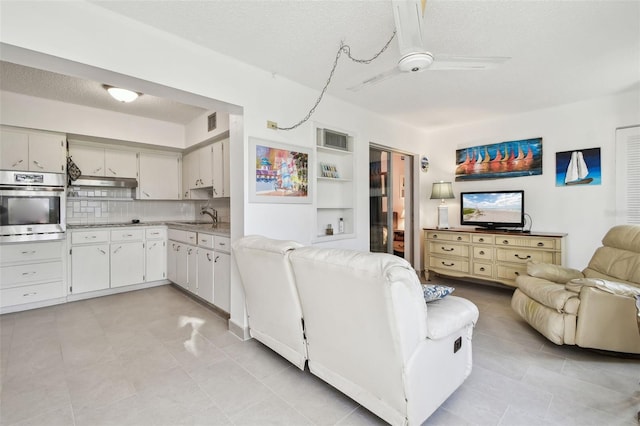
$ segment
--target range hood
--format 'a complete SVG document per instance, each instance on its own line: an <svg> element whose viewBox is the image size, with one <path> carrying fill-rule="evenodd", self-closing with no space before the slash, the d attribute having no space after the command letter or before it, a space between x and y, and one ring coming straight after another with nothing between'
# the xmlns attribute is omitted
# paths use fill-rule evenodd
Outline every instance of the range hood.
<svg viewBox="0 0 640 426"><path fill-rule="evenodd" d="M76 180L71 182L69 186L95 187L112 188L135 188L139 185L136 178L109 177L101 176L86 176L82 175Z"/></svg>

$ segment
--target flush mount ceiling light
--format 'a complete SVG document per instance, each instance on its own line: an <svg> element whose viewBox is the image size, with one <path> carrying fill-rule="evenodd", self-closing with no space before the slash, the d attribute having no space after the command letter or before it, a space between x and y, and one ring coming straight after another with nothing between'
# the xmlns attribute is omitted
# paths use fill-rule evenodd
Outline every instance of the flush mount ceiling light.
<svg viewBox="0 0 640 426"><path fill-rule="evenodd" d="M120 102L127 103L131 102L137 99L141 94L130 90L115 87L106 85L103 86L113 98Z"/></svg>

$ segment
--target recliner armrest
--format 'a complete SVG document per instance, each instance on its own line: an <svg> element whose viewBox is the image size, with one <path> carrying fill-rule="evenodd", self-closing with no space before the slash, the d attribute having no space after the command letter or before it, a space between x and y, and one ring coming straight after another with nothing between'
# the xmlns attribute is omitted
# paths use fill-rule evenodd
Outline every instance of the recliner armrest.
<svg viewBox="0 0 640 426"><path fill-rule="evenodd" d="M533 277L544 279L560 284L564 284L574 279L585 278L582 272L578 270L561 266L560 265L541 263L534 261L529 261L527 264L527 274Z"/></svg>
<svg viewBox="0 0 640 426"><path fill-rule="evenodd" d="M578 279L573 279L566 284L566 288L571 291L578 292L585 286L597 288L608 293L634 298L640 296L640 287L633 286L628 284L596 278L580 278Z"/></svg>

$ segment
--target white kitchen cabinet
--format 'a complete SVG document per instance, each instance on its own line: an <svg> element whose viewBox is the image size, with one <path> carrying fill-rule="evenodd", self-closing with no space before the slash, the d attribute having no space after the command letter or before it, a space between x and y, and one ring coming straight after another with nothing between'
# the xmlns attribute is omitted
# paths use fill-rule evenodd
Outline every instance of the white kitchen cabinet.
<svg viewBox="0 0 640 426"><path fill-rule="evenodd" d="M30 304L37 303L44 304L58 303L66 295L64 275L65 267L63 260L64 246L64 241L48 241L46 242L37 242L6 244L0 245L0 307L4 311L22 310Z"/></svg>
<svg viewBox="0 0 640 426"><path fill-rule="evenodd" d="M144 282L144 259L145 251L143 242L111 242L110 272L111 276L110 282L111 288L120 287Z"/></svg>
<svg viewBox="0 0 640 426"><path fill-rule="evenodd" d="M172 200L181 199L181 167L179 154L141 152L139 155L139 199L144 200Z"/></svg>
<svg viewBox="0 0 640 426"><path fill-rule="evenodd" d="M74 162L80 169L83 175L131 178L137 178L137 152L130 150L106 148L98 145L87 145L73 141L69 141L69 154L72 158Z"/></svg>
<svg viewBox="0 0 640 426"><path fill-rule="evenodd" d="M106 243L79 245L73 245L71 252L71 293L77 294L99 290L108 289L110 286L110 276L109 245L106 241Z"/></svg>
<svg viewBox="0 0 640 426"><path fill-rule="evenodd" d="M172 282L177 283L177 256L178 258L177 249L177 244L180 244L175 241L169 240L167 246L167 278Z"/></svg>
<svg viewBox="0 0 640 426"><path fill-rule="evenodd" d="M229 144L229 138L222 141L214 143L212 148L213 192L213 198L230 197L230 167Z"/></svg>
<svg viewBox="0 0 640 426"><path fill-rule="evenodd" d="M166 228L150 228L145 231L145 246L146 250L145 259L145 280L146 282L162 280L167 278L167 259Z"/></svg>
<svg viewBox="0 0 640 426"><path fill-rule="evenodd" d="M0 131L0 169L5 170L30 171L41 172L64 173L66 169L66 136L61 134L24 129L3 127Z"/></svg>
<svg viewBox="0 0 640 426"><path fill-rule="evenodd" d="M198 250L195 246L188 245L186 246L187 258L187 289L194 294L198 294Z"/></svg>
<svg viewBox="0 0 640 426"><path fill-rule="evenodd" d="M214 258L214 304L226 312L230 312L230 254L217 251L216 250Z"/></svg>
<svg viewBox="0 0 640 426"><path fill-rule="evenodd" d="M198 296L210 303L214 304L214 250L202 247L198 247L198 263L197 267L198 287Z"/></svg>
<svg viewBox="0 0 640 426"><path fill-rule="evenodd" d="M167 259L167 275L169 280L178 285L186 289L189 289L188 273L188 255L187 251L188 245L181 242L170 240L169 243Z"/></svg>
<svg viewBox="0 0 640 426"><path fill-rule="evenodd" d="M190 199L208 199L210 189L212 186L213 177L212 164L212 145L207 145L189 153L183 156L183 185L184 197Z"/></svg>

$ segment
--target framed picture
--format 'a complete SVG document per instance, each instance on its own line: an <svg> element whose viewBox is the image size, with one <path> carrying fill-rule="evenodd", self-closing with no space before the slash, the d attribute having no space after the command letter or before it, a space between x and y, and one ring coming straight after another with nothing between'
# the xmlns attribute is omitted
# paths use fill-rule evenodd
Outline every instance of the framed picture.
<svg viewBox="0 0 640 426"><path fill-rule="evenodd" d="M561 152L556 152L556 186L566 186L601 185L601 157L600 148L591 148L578 150Z"/></svg>
<svg viewBox="0 0 640 426"><path fill-rule="evenodd" d="M460 149L456 150L456 181L484 180L537 175L542 175L542 138L529 139L503 142Z"/></svg>
<svg viewBox="0 0 640 426"><path fill-rule="evenodd" d="M310 169L313 163L310 158L311 149L285 144L249 137L249 201L256 203L312 203L309 175L312 175Z"/></svg>

